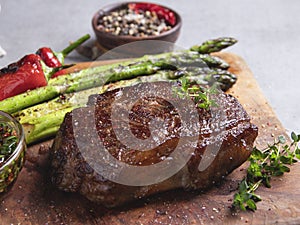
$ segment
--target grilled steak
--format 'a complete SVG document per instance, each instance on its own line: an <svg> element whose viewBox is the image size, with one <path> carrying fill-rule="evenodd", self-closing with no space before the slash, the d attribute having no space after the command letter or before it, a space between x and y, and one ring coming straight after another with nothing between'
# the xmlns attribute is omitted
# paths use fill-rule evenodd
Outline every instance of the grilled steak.
<svg viewBox="0 0 300 225"><path fill-rule="evenodd" d="M201 108L192 101L192 107L189 101L185 101L177 96L166 91L170 89L170 83L164 82L152 83L155 94L142 95L143 90L149 89L147 84L139 84L133 87L113 90L100 95L91 96L87 107L76 109L66 115L52 147L52 175L51 180L59 189L70 192L78 192L92 201L111 207L119 205L129 201L159 192L177 188L189 189L200 189L204 190L210 187L243 163L250 156L254 141L258 133L257 127L250 123L250 119L246 112L235 98L225 93L216 94L217 110ZM128 98L134 96L139 97L138 100ZM135 102L131 106L130 101Z"/></svg>

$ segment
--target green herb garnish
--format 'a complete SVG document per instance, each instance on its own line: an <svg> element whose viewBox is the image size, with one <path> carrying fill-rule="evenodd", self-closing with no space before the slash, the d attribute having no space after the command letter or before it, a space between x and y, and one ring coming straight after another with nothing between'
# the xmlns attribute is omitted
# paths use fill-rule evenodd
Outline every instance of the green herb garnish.
<svg viewBox="0 0 300 225"><path fill-rule="evenodd" d="M197 105L199 108L208 109L211 107L215 107L218 106L215 100L213 100L210 96L217 93L217 89L215 85L211 86L210 88L206 88L206 87L191 83L185 76L180 79L181 85L182 86L174 88L173 90L177 96L181 97L179 98L193 97L194 101Z"/></svg>
<svg viewBox="0 0 300 225"><path fill-rule="evenodd" d="M254 211L257 209L256 202L261 201L260 196L256 195L255 192L260 185L262 184L266 187L270 188L271 186L270 181L272 177L280 176L291 170L287 165L291 165L297 162L297 159L300 159L300 147L299 149L300 136L292 132L291 135L292 142L290 145L286 144L286 140L283 136L279 136L277 141L276 139L273 144L262 150L260 150L255 147L254 148L251 155L248 160L250 163L249 167L248 167L246 176L239 185L238 192L234 196L232 207L233 210L242 210L244 211L248 209Z"/></svg>

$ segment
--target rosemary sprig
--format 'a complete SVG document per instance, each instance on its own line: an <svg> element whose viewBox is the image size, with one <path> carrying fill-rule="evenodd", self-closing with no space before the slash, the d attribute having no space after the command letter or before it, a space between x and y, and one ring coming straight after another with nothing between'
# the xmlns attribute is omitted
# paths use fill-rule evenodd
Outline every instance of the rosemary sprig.
<svg viewBox="0 0 300 225"><path fill-rule="evenodd" d="M217 89L215 85L210 86L212 87L206 88L207 87L197 85L190 82L187 77L181 77L180 80L181 86L179 87L175 87L173 90L175 94L181 98L192 97L194 101L197 105L199 108L208 109L211 107L216 107L218 106L215 100L211 98L212 95L217 93Z"/></svg>
<svg viewBox="0 0 300 225"><path fill-rule="evenodd" d="M234 196L232 207L233 210L250 210L255 211L257 208L256 203L262 200L260 196L255 194L255 192L262 183L265 187L270 188L271 186L270 181L272 177L281 176L285 173L290 171L289 165L291 165L297 162L297 159L300 159L300 147L299 149L300 136L292 132L291 135L292 143L288 145L284 137L279 135L278 140L275 140L273 144L262 150L258 150L255 146L248 160L250 164L247 170L247 173L244 179L239 183L238 192Z"/></svg>

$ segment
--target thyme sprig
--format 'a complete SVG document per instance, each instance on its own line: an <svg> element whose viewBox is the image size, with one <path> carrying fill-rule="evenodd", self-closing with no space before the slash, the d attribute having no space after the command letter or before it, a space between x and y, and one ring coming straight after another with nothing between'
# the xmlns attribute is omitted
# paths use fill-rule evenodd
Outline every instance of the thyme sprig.
<svg viewBox="0 0 300 225"><path fill-rule="evenodd" d="M210 86L212 87L206 88L206 87L191 83L186 77L182 77L180 80L181 86L179 87L175 87L173 90L180 98L193 97L194 102L196 103L199 108L208 109L211 107L217 107L218 105L214 99L211 99L213 95L218 93L218 91L215 85Z"/></svg>
<svg viewBox="0 0 300 225"><path fill-rule="evenodd" d="M247 170L247 173L244 179L239 183L238 192L234 196L232 207L233 210L250 210L255 211L257 208L256 203L262 200L260 196L254 193L262 183L266 188L270 188L271 186L270 182L272 177L282 176L285 172L290 172L290 168L287 166L293 164L297 162L300 157L300 147L299 149L300 136L292 132L291 135L292 143L287 145L286 140L283 136L279 136L277 141L276 139L273 144L262 150L255 147L254 148L248 160L250 164Z"/></svg>

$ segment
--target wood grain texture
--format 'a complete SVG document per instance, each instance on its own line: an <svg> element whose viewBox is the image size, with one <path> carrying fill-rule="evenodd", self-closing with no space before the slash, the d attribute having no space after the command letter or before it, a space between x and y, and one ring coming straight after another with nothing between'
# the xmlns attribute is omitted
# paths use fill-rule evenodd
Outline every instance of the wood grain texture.
<svg viewBox="0 0 300 225"><path fill-rule="evenodd" d="M292 165L291 172L280 178L272 180L272 189L260 188L258 192L264 200L257 204L258 209L255 213L245 212L233 216L229 208L232 202L234 192L245 173L246 163L232 173L219 185L204 193L198 192L187 192L180 190L171 191L153 196L116 209L108 209L92 203L77 194L64 193L54 188L49 181L48 170L49 166L48 159L48 148L51 144L51 140L39 145L31 146L28 150L26 163L13 187L6 193L0 195L0 224L133 224L276 224L300 224L300 185L299 175L300 171L300 164ZM256 141L256 145L261 147L273 141L273 136L285 134L285 130L278 120L272 109L267 102L252 74L243 59L236 55L224 52L217 54L231 64L230 70L238 75L238 83L229 91L232 95L236 96L251 116L253 121L259 128L259 135Z"/></svg>

